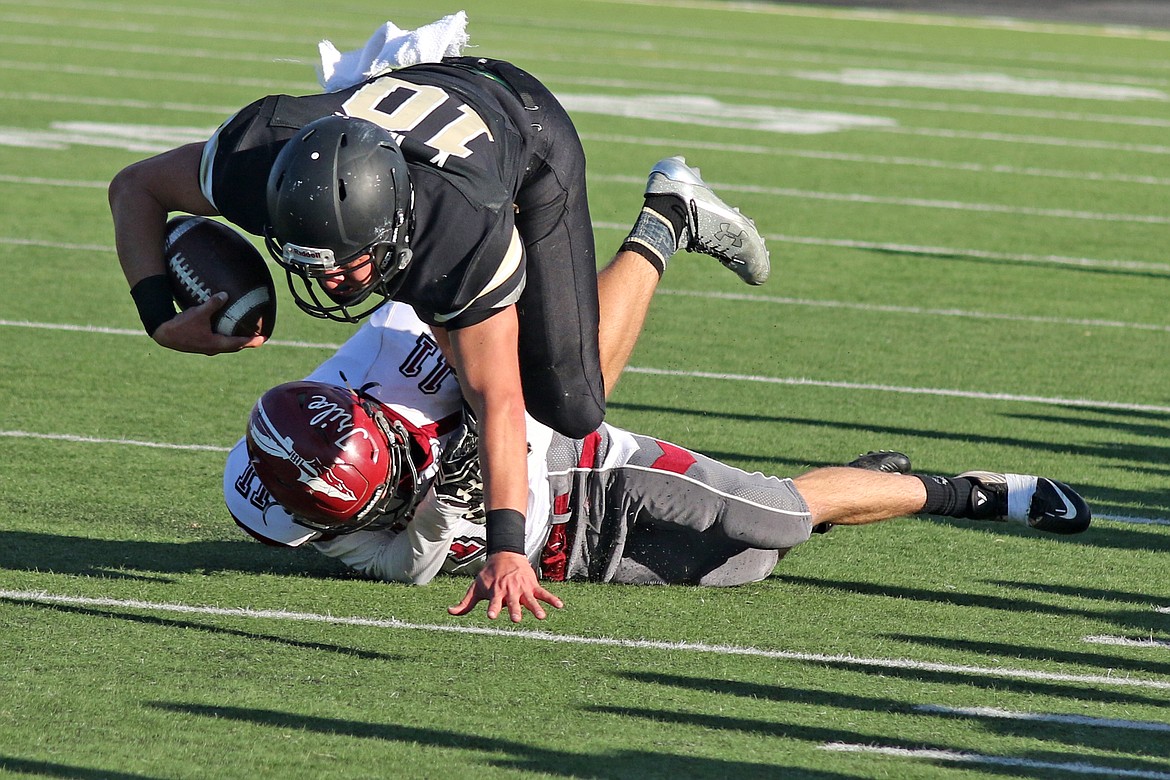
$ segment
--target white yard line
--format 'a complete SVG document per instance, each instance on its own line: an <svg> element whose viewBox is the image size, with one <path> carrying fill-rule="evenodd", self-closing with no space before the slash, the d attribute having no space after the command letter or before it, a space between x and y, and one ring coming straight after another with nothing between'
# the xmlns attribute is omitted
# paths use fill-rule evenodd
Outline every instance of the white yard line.
<svg viewBox="0 0 1170 780"><path fill-rule="evenodd" d="M658 288L656 294L661 295L707 299L729 300L753 303L835 309L844 309L880 313L902 314L933 317L951 317L1084 327L1101 327L1163 332L1170 332L1170 325L1164 324L1126 322L1122 321L1023 315L955 309L934 309L921 307L863 303L843 301L791 298L775 296L707 291L678 290ZM1170 266L1165 267L1170 272Z"/></svg>
<svg viewBox="0 0 1170 780"><path fill-rule="evenodd" d="M1053 713L1039 713L1012 711L988 707L957 707L929 704L913 706L913 711L931 714L950 715L965 717L1028 721L1097 728L1108 728L1160 732L1170 732L1170 724L1158 722L1103 718Z"/></svg>
<svg viewBox="0 0 1170 780"><path fill-rule="evenodd" d="M1084 636L1081 641L1092 644L1121 647L1127 647L1166 650L1170 650L1170 641L1150 638L1146 639L1138 639L1104 635ZM1157 609L1161 613L1163 609Z"/></svg>
<svg viewBox="0 0 1170 780"><path fill-rule="evenodd" d="M1159 186L1170 186L1170 178L1122 173L1052 169L957 161L885 155L870 155L818 150L809 150L770 145L740 144L672 139L644 136L612 135L583 132L580 137L587 142L610 143L723 152L753 155L763 155L882 166L918 167L999 176L1025 176L1083 181L1100 181ZM1170 119L1165 126L1170 127Z"/></svg>
<svg viewBox="0 0 1170 780"><path fill-rule="evenodd" d="M1007 667L993 667L927 662L895 658L873 658L764 649L747 646L592 637L518 629L465 625L422 624L393 619L377 619L274 610L217 607L124 599L59 595L40 591L0 590L0 599L16 602L121 608L187 614L198 614L268 620L280 620L378 628L486 636L552 643L735 656L744 656L835 665L951 673L993 677L1156 689L1170 689L1170 680L1152 679L1122 676L1068 674Z"/></svg>
<svg viewBox="0 0 1170 780"><path fill-rule="evenodd" d="M877 196L863 193L833 192L755 185L708 182L715 191L746 193L788 198L873 205L885 205L946 210L975 213L987 213L1074 220L1165 225L1170 223L1170 216L1158 214L1143 214L1026 207L1022 206L932 199ZM645 176L594 174L589 179L604 182L644 185ZM1170 146L1160 147L1164 153L1170 154Z"/></svg>
<svg viewBox="0 0 1170 780"><path fill-rule="evenodd" d="M820 380L801 377L776 377L715 372L690 371L631 366L625 370L629 373L664 376L673 376L724 381L733 381L794 386L805 386L906 394L1043 404L1095 409L1105 409L1170 414L1170 406L1104 401L1081 398L1068 398L936 388L929 388L829 380Z"/></svg>
<svg viewBox="0 0 1170 780"><path fill-rule="evenodd" d="M899 747L842 743L830 743L820 746L823 750L838 752L861 753L944 762L1030 769L1050 770L1079 775L1100 775L1115 778L1140 778L1144 780L1170 780L1170 773L1148 770L1124 769L1081 762L1056 762L945 750L913 749Z"/></svg>
<svg viewBox="0 0 1170 780"><path fill-rule="evenodd" d="M163 449L197 451L220 452L229 452L231 448L213 445L164 443L120 438L105 438L63 434L40 433L14 430L4 431L0 430L0 438L22 438L61 441L77 443L109 444Z"/></svg>

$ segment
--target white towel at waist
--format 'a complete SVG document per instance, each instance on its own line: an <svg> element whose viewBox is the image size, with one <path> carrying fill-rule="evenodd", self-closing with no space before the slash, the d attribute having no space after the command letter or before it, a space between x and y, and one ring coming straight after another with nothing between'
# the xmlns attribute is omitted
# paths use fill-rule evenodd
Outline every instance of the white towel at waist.
<svg viewBox="0 0 1170 780"><path fill-rule="evenodd" d="M415 30L403 30L388 21L373 34L362 49L342 53L328 40L321 41L318 48L321 60L318 75L322 87L329 92L340 90L391 70L425 62L436 62L447 56L460 56L470 39L466 30L467 16L465 11L459 11Z"/></svg>

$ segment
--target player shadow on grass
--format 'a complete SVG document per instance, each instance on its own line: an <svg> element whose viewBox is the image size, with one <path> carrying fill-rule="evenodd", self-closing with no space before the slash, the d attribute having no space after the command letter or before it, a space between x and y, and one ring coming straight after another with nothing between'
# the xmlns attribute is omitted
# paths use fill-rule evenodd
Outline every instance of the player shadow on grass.
<svg viewBox="0 0 1170 780"><path fill-rule="evenodd" d="M7 603L27 608L38 608L42 610L123 621L156 627L184 630L195 630L217 635L238 637L272 643L298 649L333 653L369 661L381 661L400 662L408 660L407 656L360 650L350 647L317 642L309 642L268 634L225 628L205 623L165 618L106 609L98 609L59 604L50 604L0 596L0 603Z"/></svg>
<svg viewBox="0 0 1170 780"><path fill-rule="evenodd" d="M904 634L883 634L883 638L922 646L989 656L1010 661L1037 661L1041 663L1059 663L1085 667L1098 673L1124 672L1145 675L1170 675L1170 663L1138 658L1129 658L1097 652L1059 650L1046 646L1031 646L1019 644Z"/></svg>
<svg viewBox="0 0 1170 780"><path fill-rule="evenodd" d="M585 709L590 712L642 718L653 724L670 723L713 731L731 731L768 737L802 740L820 745L836 743L928 751L937 751L955 754L970 754L970 748L932 743L909 739L898 734L885 733L869 735L818 726L690 712L674 712L657 709L593 706ZM1057 750L1028 750L1001 757L1063 765L1069 765L1070 754ZM1012 766L1010 773L1013 777L1052 778L1052 767L1036 767ZM1114 760L1125 760L1126 766L1117 770L1132 772L1140 767L1164 769L1164 765L1126 756L1118 756ZM971 766L963 761L949 761L939 755L927 760L941 766ZM1117 747L1115 743L1109 750L1116 753Z"/></svg>
<svg viewBox="0 0 1170 780"><path fill-rule="evenodd" d="M8 771L20 775L26 775L38 777L65 778L72 780L163 780L162 776L154 776L137 773L128 773L43 761L0 755L0 770Z"/></svg>
<svg viewBox="0 0 1170 780"><path fill-rule="evenodd" d="M649 777L710 778L777 778L791 771L811 780L844 780L852 776L831 772L791 768L778 765L634 750L619 750L600 753L587 753L546 749L500 737L397 724L310 716L281 711L225 706L155 702L149 705L168 712L247 723L286 732L370 739L449 750L460 750L483 754L483 764L507 769L574 778Z"/></svg>
<svg viewBox="0 0 1170 780"><path fill-rule="evenodd" d="M1108 621L1123 629L1148 634L1164 630L1166 618L1150 609L1142 611L1132 610L1105 610L1058 605L1025 598L986 594L967 594L955 591L934 590L868 582L835 580L776 573L769 578L791 585L842 591L854 595L880 596L898 600L926 602L969 608L982 608L1018 614L1031 613L1063 618L1072 617L1097 621ZM1170 665L1166 665L1166 673L1170 674ZM1119 664L1126 663L1118 659Z"/></svg>
<svg viewBox="0 0 1170 780"><path fill-rule="evenodd" d="M994 587L1087 599L1131 603L1150 606L1161 606L1170 601L1170 597L1159 597L1144 593L1090 587L1082 585L1064 585L1049 583L988 579L982 581Z"/></svg>
<svg viewBox="0 0 1170 780"><path fill-rule="evenodd" d="M994 697L1002 693L1067 699L1078 704L1086 702L1111 705L1165 707L1165 695L1153 696L1134 691L1130 688L1112 690L1089 688L1085 683L1065 683L1026 679L983 673L893 667L888 665L874 666L842 659L827 661L821 660L805 662L819 667L828 666L884 679L896 678L924 685L938 685L946 688L963 687L986 691Z"/></svg>
<svg viewBox="0 0 1170 780"><path fill-rule="evenodd" d="M947 712L928 709L922 706L929 694L916 692L916 703L896 699L868 697L828 690L816 690L721 679L697 678L662 673L642 672L620 672L615 675L626 680L745 699L826 708L949 719L977 719L980 728L1002 736L1039 739L1049 742L1058 742L1071 746L1110 751L1117 750L1118 734L1116 730L1083 724L1072 727L1067 723L979 716L966 711ZM1152 749L1144 743L1143 750L1150 755L1162 756L1170 754L1170 744ZM1126 698L1125 704L1133 704L1132 699Z"/></svg>
<svg viewBox="0 0 1170 780"><path fill-rule="evenodd" d="M102 577L109 579L168 581L167 574L226 572L303 575L326 578L355 578L340 563L309 551L273 548L242 538L237 541L162 542L127 540L108 540L20 531L0 531L0 569Z"/></svg>
<svg viewBox="0 0 1170 780"><path fill-rule="evenodd" d="M750 683L724 679L700 678L653 672L619 672L614 675L626 680L647 684L742 698L747 700L803 705L814 707L939 718L976 717L971 715L926 709L928 694L916 689L914 702L888 698L869 697L828 690L793 688L778 684ZM1034 721L986 718L981 726L1007 735L1055 740L1067 744L1111 750L1116 748L1117 734L1107 729L1085 727L1071 728L1066 724L1042 723ZM1019 685L1020 681L1014 679L994 686L998 692ZM1061 692L1059 696L1080 698L1081 690L1077 689L1075 693ZM817 660L817 665L838 666L834 661ZM1127 695L1121 703L1132 705L1139 703ZM1029 688L1025 693L1041 693L1032 689L1033 683L1022 683ZM1066 687L1044 684L1044 688ZM1052 695L1051 690L1044 690L1044 695ZM1159 698L1152 703L1163 704ZM942 697L950 695L940 691Z"/></svg>
<svg viewBox="0 0 1170 780"><path fill-rule="evenodd" d="M1134 550L1170 553L1170 533L1146 530L1139 525L1113 526L1106 527L1098 523L1082 533L1074 535L1043 534L1011 523L993 523L933 517L924 521L960 527L966 532L1002 537L1016 536L1040 539L1047 543L1068 544L1090 548L1103 548L1121 550ZM1095 500L1090 500L1090 505L1095 513L1105 508ZM1093 489L1088 487L1086 493L1092 493Z"/></svg>

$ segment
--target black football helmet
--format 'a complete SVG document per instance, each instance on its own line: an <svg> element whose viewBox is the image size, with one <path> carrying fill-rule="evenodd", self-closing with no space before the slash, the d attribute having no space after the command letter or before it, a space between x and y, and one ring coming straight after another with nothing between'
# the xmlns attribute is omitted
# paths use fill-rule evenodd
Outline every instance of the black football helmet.
<svg viewBox="0 0 1170 780"><path fill-rule="evenodd" d="M332 536L409 521L422 491L415 459L426 459L403 422L391 410L359 390L306 380L281 384L267 391L253 407L246 436L248 456L262 484L300 525Z"/></svg>
<svg viewBox="0 0 1170 780"><path fill-rule="evenodd" d="M312 316L356 323L385 302L401 285L411 258L410 240L413 227L413 191L404 155L390 132L368 120L332 114L309 123L287 142L274 162L267 185L268 224L265 231L266 244L275 261L285 269L289 287L298 305ZM369 265L368 280L359 285L348 285L344 291L328 291L321 286L320 279L336 272L362 255L369 259L346 269L348 275L362 277L364 265Z"/></svg>

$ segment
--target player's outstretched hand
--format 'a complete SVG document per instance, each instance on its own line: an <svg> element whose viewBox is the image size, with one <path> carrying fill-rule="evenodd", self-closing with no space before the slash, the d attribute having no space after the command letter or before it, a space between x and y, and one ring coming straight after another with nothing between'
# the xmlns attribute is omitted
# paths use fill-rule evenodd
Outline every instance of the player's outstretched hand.
<svg viewBox="0 0 1170 780"><path fill-rule="evenodd" d="M215 332L211 325L212 316L224 305L228 297L226 293L217 293L202 304L186 310L159 326L153 333L153 339L162 346L180 352L210 355L239 351L245 348L260 347L265 341L265 336L239 337L225 336Z"/></svg>
<svg viewBox="0 0 1170 780"><path fill-rule="evenodd" d="M447 609L450 615L461 616L470 613L480 601L488 601L487 614L489 619L495 619L506 605L511 621L517 623L521 622L523 609L526 608L540 621L546 618L546 613L540 602L544 602L559 609L563 607L563 601L541 586L531 565L525 556L518 553L500 552L491 555L460 603Z"/></svg>

